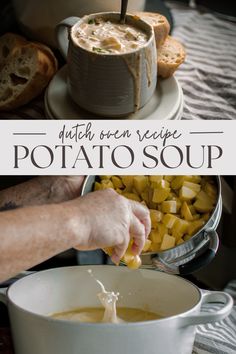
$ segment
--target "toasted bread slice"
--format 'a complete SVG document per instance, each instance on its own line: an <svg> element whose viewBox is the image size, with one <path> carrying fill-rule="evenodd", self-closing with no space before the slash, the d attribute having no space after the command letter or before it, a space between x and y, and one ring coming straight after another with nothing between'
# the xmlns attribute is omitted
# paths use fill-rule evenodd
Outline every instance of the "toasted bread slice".
<svg viewBox="0 0 236 354"><path fill-rule="evenodd" d="M184 62L186 55L185 49L184 48L182 44L172 37L168 36L166 40L162 46L158 49L158 76L165 78L172 76L179 66Z"/></svg>
<svg viewBox="0 0 236 354"><path fill-rule="evenodd" d="M57 61L51 50L47 47L38 43L29 42L20 36L12 34L6 34L0 38L0 56L1 60L0 75L0 110L12 110L26 104L42 92L49 82L57 70Z"/></svg>
<svg viewBox="0 0 236 354"><path fill-rule="evenodd" d="M153 27L155 35L156 43L157 48L158 48L163 44L167 37L170 31L170 25L168 21L165 16L162 15L157 13L145 12L135 12L134 14L139 17L143 20L145 21Z"/></svg>

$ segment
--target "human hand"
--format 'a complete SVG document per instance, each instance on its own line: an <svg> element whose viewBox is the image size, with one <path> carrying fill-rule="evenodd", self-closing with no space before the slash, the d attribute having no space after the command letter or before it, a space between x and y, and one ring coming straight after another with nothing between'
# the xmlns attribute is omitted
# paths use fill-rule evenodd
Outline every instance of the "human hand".
<svg viewBox="0 0 236 354"><path fill-rule="evenodd" d="M130 235L132 235L133 241L132 251L136 255L140 254L143 248L145 241L149 234L151 229L151 224L149 210L144 206L137 202L129 200L121 196L111 189L107 189L102 191L93 192L68 203L74 208L73 227L75 233L81 231L81 224L77 224L76 219L76 213L80 212L83 216L83 219L86 226L83 232L85 233L80 238L76 248L80 250L90 250L100 248L113 247L112 259L114 263L118 263L125 253L130 240Z"/></svg>

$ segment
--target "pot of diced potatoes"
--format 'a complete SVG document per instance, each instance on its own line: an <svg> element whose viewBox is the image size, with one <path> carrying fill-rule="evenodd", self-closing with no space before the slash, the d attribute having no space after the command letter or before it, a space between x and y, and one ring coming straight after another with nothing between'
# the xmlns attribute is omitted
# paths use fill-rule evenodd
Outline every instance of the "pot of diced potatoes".
<svg viewBox="0 0 236 354"><path fill-rule="evenodd" d="M93 191L111 188L124 197L141 203L145 205L149 208L152 228L144 247L140 258L133 255L131 251L132 239L124 257L121 262L134 269L139 267L159 270L173 274L188 274L198 270L209 263L214 257L218 248L219 241L216 229L220 220L222 210L221 189L220 177L216 176L201 176L197 175L179 176L148 175L136 176L122 176L114 175L112 176L88 176L85 181L82 192L83 195ZM105 252L110 254L112 250L106 249Z"/></svg>

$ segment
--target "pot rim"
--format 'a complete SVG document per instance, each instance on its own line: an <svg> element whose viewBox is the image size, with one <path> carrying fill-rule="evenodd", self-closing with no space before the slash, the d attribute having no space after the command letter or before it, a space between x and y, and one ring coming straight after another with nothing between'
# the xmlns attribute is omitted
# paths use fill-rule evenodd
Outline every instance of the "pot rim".
<svg viewBox="0 0 236 354"><path fill-rule="evenodd" d="M9 293L14 290L14 285L19 282L24 281L24 278L33 277L44 273L56 271L60 271L62 269L76 269L74 268L82 269L96 267L106 268L111 267L116 267L111 265L90 265L92 266L84 265L79 265L77 266L73 266L52 268L30 274L25 277L18 280L10 286L7 290L6 294L8 302L9 303L18 310L22 312L27 315L30 315L42 320L47 321L54 323L59 323L66 324L70 326L81 326L90 327L94 328L98 326L113 328L124 328L127 326L148 326L153 325L156 323L164 323L169 320L175 320L185 317L189 314L193 312L201 304L203 297L201 289L194 284L188 280L179 276L171 274L161 272L164 276L169 277L173 277L177 278L193 287L197 292L199 297L196 303L189 310L170 316L154 320L135 322L117 323L119 324L107 323L93 323L79 322L67 320L53 318L47 315L39 314L33 312L25 309L21 306L15 303L11 298ZM140 269L136 271L149 272L154 270L144 269ZM125 271L131 272L127 267L122 267L122 271L127 272Z"/></svg>

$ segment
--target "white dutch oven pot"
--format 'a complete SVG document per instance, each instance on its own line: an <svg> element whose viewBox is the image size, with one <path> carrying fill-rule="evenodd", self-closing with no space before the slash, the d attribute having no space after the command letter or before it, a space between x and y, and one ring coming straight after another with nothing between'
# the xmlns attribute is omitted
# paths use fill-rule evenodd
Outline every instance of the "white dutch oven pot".
<svg viewBox="0 0 236 354"><path fill-rule="evenodd" d="M19 280L9 288L6 295L1 295L2 300L7 303L9 311L15 350L15 354L132 354L191 354L195 331L195 325L219 321L228 315L233 305L232 297L223 292L204 292L189 282L179 277L156 271L144 270L132 271L125 267L105 266L97 266L87 267L78 266L74 267L53 269L33 274ZM142 308L156 312L166 317L159 320L137 323L115 324L94 324L69 322L48 317L49 313L59 312L81 307L92 307L101 306L96 295L100 290L99 286L86 270L92 269L95 277L104 283L106 289L120 292L119 306ZM200 311L202 304L211 302L223 304L220 310L209 313Z"/></svg>

